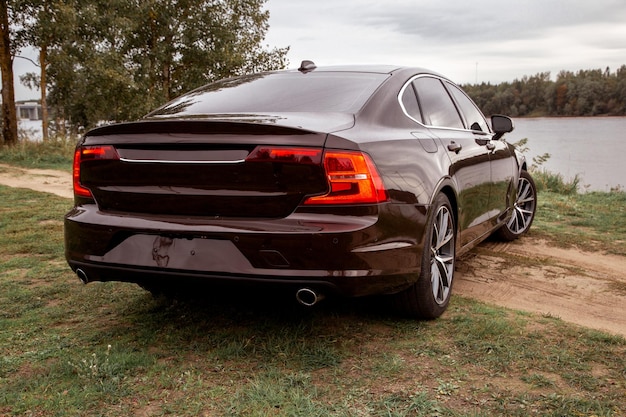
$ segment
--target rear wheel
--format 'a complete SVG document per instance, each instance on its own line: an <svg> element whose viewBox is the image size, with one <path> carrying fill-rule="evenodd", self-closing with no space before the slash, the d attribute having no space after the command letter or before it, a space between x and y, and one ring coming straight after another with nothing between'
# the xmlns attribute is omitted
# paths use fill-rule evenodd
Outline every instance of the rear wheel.
<svg viewBox="0 0 626 417"><path fill-rule="evenodd" d="M432 213L425 229L426 236L422 256L421 272L417 281L412 286L397 294L393 295L395 307L401 312L417 318L432 319L439 317L446 309L449 303L454 274L455 256L455 232L453 212L448 198L443 194L439 194L433 203Z"/></svg>
<svg viewBox="0 0 626 417"><path fill-rule="evenodd" d="M530 174L526 171L522 171L518 183L518 188L511 218L498 231L498 235L501 239L511 241L516 239L528 231L534 219L536 209L537 193L535 184Z"/></svg>

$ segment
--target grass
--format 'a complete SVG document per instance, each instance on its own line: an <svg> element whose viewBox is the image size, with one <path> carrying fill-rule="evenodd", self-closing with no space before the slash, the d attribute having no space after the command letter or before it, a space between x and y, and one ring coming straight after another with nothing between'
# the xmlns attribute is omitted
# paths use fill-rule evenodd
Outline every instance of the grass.
<svg viewBox="0 0 626 417"><path fill-rule="evenodd" d="M0 163L9 164L29 168L56 169L71 172L72 163L74 150L78 139L74 138L60 136L52 138L46 142L25 140L20 140L15 146L10 146L0 143Z"/></svg>
<svg viewBox="0 0 626 417"><path fill-rule="evenodd" d="M174 302L154 298L135 285L116 283L81 285L63 261L62 218L72 202L55 196L0 186L0 335L0 415L59 416L173 415L182 416L421 416L574 415L617 416L626 414L625 339L570 325L550 316L538 316L489 306L456 296L443 318L427 323L390 316L377 300L328 300L314 310L302 310L290 299L274 294L207 293L193 300ZM578 184L564 183L561 177L546 172L534 174L539 188L538 213L531 233L561 244L626 255L626 194L622 192L577 194ZM16 148L0 148L0 163L70 170L74 144L69 141L52 141L44 144L22 143Z"/></svg>
<svg viewBox="0 0 626 417"><path fill-rule="evenodd" d="M571 181L565 181L562 175L549 172L549 171L537 169L532 169L532 175L539 192L548 192L563 195L573 195L578 194L580 183L580 179L577 174Z"/></svg>
<svg viewBox="0 0 626 417"><path fill-rule="evenodd" d="M563 194L551 191L541 191L538 197L537 215L531 233L548 239L553 243L563 246L575 246L588 251L600 251L617 255L626 256L626 192L618 191L608 193L600 192L592 192L581 194Z"/></svg>
<svg viewBox="0 0 626 417"><path fill-rule="evenodd" d="M50 195L0 186L0 332L0 416L117 416L121 415L232 416L509 416L544 415L618 416L626 414L626 340L604 333L573 326L549 316L538 316L489 306L456 296L442 319L426 322L402 319L389 314L378 299L356 300L328 299L317 308L304 311L283 295L209 292L190 300L174 302L154 298L135 285L116 283L81 284L64 263L61 220L71 201ZM539 214L539 230L545 220ZM595 231L594 223L584 227Z"/></svg>
<svg viewBox="0 0 626 417"><path fill-rule="evenodd" d="M538 198L537 213L531 233L545 238L558 245L566 247L575 246L588 251L601 251L607 253L626 256L626 192L620 188L607 192L593 192L579 193L581 181L577 175L570 181L565 181L562 175L542 169L541 165L551 157L548 153L534 158L531 172L539 193ZM527 138L514 144L522 153L527 151Z"/></svg>

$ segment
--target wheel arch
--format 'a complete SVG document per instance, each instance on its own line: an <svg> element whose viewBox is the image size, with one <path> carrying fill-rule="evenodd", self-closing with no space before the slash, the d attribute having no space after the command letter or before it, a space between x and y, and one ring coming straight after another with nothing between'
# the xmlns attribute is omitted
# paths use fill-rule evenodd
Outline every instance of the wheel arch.
<svg viewBox="0 0 626 417"><path fill-rule="evenodd" d="M452 208L454 224L457 236L459 232L458 226L459 224L459 211L457 195L456 189L454 186L454 184L450 178L444 178L438 185L435 190L436 190L432 195L430 201L432 207L432 203L438 194L443 193L448 199Z"/></svg>
<svg viewBox="0 0 626 417"><path fill-rule="evenodd" d="M528 167L526 157L525 155L515 148L513 148L513 154L514 154L517 161L518 167L518 175L522 171L528 171Z"/></svg>

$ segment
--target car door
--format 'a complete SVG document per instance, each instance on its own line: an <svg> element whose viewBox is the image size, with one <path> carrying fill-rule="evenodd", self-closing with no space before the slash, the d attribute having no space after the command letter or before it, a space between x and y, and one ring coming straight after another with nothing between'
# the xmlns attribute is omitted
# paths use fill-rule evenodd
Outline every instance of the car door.
<svg viewBox="0 0 626 417"><path fill-rule="evenodd" d="M499 220L501 216L505 215L510 203L511 192L514 184L513 180L517 171L517 163L507 143L501 140L492 140L493 136L482 113L465 93L455 85L445 81L446 87L457 104L465 123L465 126L471 130L477 142L484 145L489 152L491 177L488 210L491 226L495 226Z"/></svg>
<svg viewBox="0 0 626 417"><path fill-rule="evenodd" d="M456 184L457 191L460 237L459 241L460 246L464 246L481 237L490 231L489 221L491 217L489 202L491 186L490 150L486 147L490 141L490 136L485 122L485 132L467 129L454 101L445 87L441 79L430 76L420 76L413 80L413 85L416 91L422 115L423 122L440 141L450 160L449 175Z"/></svg>

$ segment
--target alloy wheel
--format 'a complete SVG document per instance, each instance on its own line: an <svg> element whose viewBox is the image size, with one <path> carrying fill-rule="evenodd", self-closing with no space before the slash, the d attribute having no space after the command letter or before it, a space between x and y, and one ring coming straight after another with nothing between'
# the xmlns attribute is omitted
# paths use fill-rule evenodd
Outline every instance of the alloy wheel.
<svg viewBox="0 0 626 417"><path fill-rule="evenodd" d="M454 229L452 215L447 206L441 206L437 212L433 228L431 246L431 280L432 290L435 302L440 305L445 303L448 299L451 288L454 271Z"/></svg>
<svg viewBox="0 0 626 417"><path fill-rule="evenodd" d="M521 176L519 180L518 192L513 209L513 214L507 225L508 229L514 234L519 235L525 232L529 228L534 216L536 200L534 187L528 179L523 176Z"/></svg>

